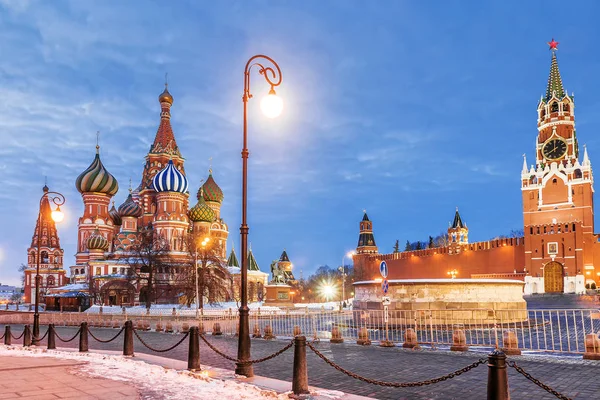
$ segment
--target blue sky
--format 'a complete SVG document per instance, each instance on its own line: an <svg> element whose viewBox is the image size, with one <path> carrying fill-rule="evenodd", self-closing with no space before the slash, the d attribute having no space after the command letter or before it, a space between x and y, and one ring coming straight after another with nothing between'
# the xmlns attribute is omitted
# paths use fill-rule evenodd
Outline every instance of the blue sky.
<svg viewBox="0 0 600 400"><path fill-rule="evenodd" d="M251 244L262 270L286 248L297 273L306 276L322 264L339 265L345 252L355 247L363 208L372 218L379 251L390 252L395 241L423 240L446 229L457 205L470 228L470 241L485 240L523 226L519 183L523 152L533 162L537 101L545 89L550 63L547 43L553 36L560 42L558 56L565 89L576 94L576 119L580 143L587 143L592 163L600 151L598 109L600 55L596 50L600 29L596 19L600 8L595 2L488 2L312 1L54 1L0 0L0 283L18 283L18 266L26 261L45 175L51 188L67 195L66 220L59 227L67 267L74 262L77 218L82 214L82 199L74 187L75 178L94 159L95 133L99 129L102 161L120 182L117 204L125 200L129 178L138 183L146 153L160 123L158 97L167 71L173 96L172 125L185 162L193 194L213 159L214 177L226 194L222 213L239 250L243 67L250 56L263 52L278 61L284 74L279 93L286 103L283 116L269 121L259 113L259 99L268 89L257 74L252 77L255 98L250 104L250 141L249 216Z"/></svg>

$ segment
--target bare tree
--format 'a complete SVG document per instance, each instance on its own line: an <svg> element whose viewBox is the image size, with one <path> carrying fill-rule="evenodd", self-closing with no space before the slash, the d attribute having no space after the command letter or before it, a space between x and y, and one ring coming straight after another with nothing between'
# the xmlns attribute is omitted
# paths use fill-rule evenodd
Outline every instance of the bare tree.
<svg viewBox="0 0 600 400"><path fill-rule="evenodd" d="M163 237L156 234L155 230L150 226L141 229L135 242L127 249L128 255L126 259L129 266L128 273L130 280L136 282L140 288L140 301L144 301L147 309L151 308L151 304L161 297L161 293L157 291L157 288L161 290L168 289L169 284L171 283L170 276L176 274L176 263L169 253L170 247L167 240Z"/></svg>
<svg viewBox="0 0 600 400"><path fill-rule="evenodd" d="M220 252L217 244L206 237L196 235L190 236L188 246L189 252L188 263L189 267L185 269L186 275L181 281L181 290L186 296L188 305L191 305L196 299L196 284L199 292L198 300L199 308L203 307L205 298L210 305L218 302L229 300L233 297L232 288L232 278L226 267L226 261L220 257Z"/></svg>

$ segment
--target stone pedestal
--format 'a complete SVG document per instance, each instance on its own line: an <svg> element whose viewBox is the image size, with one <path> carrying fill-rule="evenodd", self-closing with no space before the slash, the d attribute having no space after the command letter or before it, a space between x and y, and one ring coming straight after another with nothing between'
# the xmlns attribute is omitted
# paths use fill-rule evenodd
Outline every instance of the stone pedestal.
<svg viewBox="0 0 600 400"><path fill-rule="evenodd" d="M286 284L270 284L265 287L266 291L265 300L263 304L266 306L291 307L293 307L290 294L291 286Z"/></svg>

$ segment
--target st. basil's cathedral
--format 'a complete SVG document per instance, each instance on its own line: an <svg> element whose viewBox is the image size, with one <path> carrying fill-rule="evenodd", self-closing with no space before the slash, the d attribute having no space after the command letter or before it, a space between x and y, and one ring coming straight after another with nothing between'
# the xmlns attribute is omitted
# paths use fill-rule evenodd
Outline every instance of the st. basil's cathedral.
<svg viewBox="0 0 600 400"><path fill-rule="evenodd" d="M145 285L132 278L132 247L141 240L143 230L151 230L153 238L159 238L165 243L166 255L172 262L172 267L159 267L156 272L158 280L165 286L154 300L164 303L178 303L182 289L174 284L186 263L190 261L192 241L200 238L209 239L212 254L228 264L230 288L230 296L217 300L231 300L239 283L240 271L234 249L227 258L228 226L221 216L221 207L224 197L223 192L214 179L210 169L206 181L198 188L196 204L190 208L189 183L184 170L184 160L177 145L171 124L171 109L173 98L166 85L159 97L161 109L160 122L154 141L146 157L140 184L134 191L130 186L126 200L116 208L113 199L119 189L117 180L102 163L98 144L92 164L77 177L75 184L82 197L84 210L78 222L77 249L74 265L70 266L70 280L63 268L63 251L60 247L56 227L50 216L50 206L47 200L42 203L39 220L43 222L42 243L41 291L49 308L59 308L59 305L87 306L90 302L111 305L131 305L143 302ZM261 272L250 249L247 256L249 260L249 286L253 289L251 301L262 300L268 274ZM37 226L28 253L28 267L25 271L25 302L31 302L35 297L35 282L37 235Z"/></svg>

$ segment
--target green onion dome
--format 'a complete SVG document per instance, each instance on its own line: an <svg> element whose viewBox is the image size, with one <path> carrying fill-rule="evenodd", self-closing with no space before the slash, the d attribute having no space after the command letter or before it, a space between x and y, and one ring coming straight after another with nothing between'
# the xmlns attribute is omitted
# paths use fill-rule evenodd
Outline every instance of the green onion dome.
<svg viewBox="0 0 600 400"><path fill-rule="evenodd" d="M222 203L224 197L223 192L217 184L214 179L212 175L212 171L209 171L209 176L205 183L202 186L198 192L197 197L199 201L203 191L203 197L205 201L210 201L215 202Z"/></svg>
<svg viewBox="0 0 600 400"><path fill-rule="evenodd" d="M109 211L109 215L114 224L115 225L119 226L122 225L122 220L120 215L116 208L115 207L114 202L113 200L111 209Z"/></svg>
<svg viewBox="0 0 600 400"><path fill-rule="evenodd" d="M121 217L140 217L143 213L142 208L133 200L132 193L130 193L127 198L125 202L118 207L118 212Z"/></svg>
<svg viewBox="0 0 600 400"><path fill-rule="evenodd" d="M97 151L94 159L90 166L85 171L80 174L76 180L75 186L80 193L89 193L91 192L107 194L112 196L118 192L118 183L115 177L108 172L101 162L99 154L99 146L96 146Z"/></svg>
<svg viewBox="0 0 600 400"><path fill-rule="evenodd" d="M109 243L107 239L103 236L102 236L97 228L89 238L88 238L87 242L87 246L89 250L100 250L107 251L109 247Z"/></svg>
<svg viewBox="0 0 600 400"><path fill-rule="evenodd" d="M196 222L214 222L216 215L213 209L209 206L206 203L203 196L200 193L198 202L189 212L189 217L191 221ZM202 187L199 192L202 193Z"/></svg>

